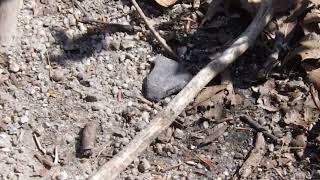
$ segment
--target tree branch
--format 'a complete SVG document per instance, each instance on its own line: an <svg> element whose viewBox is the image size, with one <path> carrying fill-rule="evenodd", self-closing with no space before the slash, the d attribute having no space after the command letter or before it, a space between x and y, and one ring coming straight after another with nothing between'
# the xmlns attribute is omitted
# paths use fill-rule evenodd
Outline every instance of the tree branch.
<svg viewBox="0 0 320 180"><path fill-rule="evenodd" d="M114 157L100 168L100 169L88 179L92 180L115 179L134 159L141 154L160 133L169 127L174 120L209 82L216 76L223 71L226 67L232 63L252 45L257 37L262 31L266 25L270 20L272 16L272 0L264 0L261 4L258 12L248 28L240 35L236 41L219 56L214 59L195 76L187 85L168 105L165 109L158 113L158 115L153 119L148 127L140 132L127 146Z"/></svg>

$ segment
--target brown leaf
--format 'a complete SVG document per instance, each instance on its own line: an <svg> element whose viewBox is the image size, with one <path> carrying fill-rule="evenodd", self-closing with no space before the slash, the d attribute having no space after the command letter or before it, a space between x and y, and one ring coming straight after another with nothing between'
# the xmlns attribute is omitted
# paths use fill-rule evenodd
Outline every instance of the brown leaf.
<svg viewBox="0 0 320 180"><path fill-rule="evenodd" d="M289 54L286 58L286 60L289 60L295 57L301 57L299 58L303 61L307 59L319 59L320 57L320 36L314 33L311 33L305 37L302 41L299 42L300 46L298 47Z"/></svg>
<svg viewBox="0 0 320 180"><path fill-rule="evenodd" d="M226 89L227 85L223 84L221 85L217 85L208 87L202 90L197 97L196 97L192 106L192 108L195 107L208 100L213 96L219 92Z"/></svg>
<svg viewBox="0 0 320 180"><path fill-rule="evenodd" d="M316 23L320 22L320 11L317 9L313 9L308 13L307 14L304 18L303 21L303 23L307 24L310 23Z"/></svg>
<svg viewBox="0 0 320 180"><path fill-rule="evenodd" d="M158 4L162 6L167 7L171 5L172 5L178 1L176 0L155 0Z"/></svg>
<svg viewBox="0 0 320 180"><path fill-rule="evenodd" d="M309 0L313 5L318 6L320 4L320 0Z"/></svg>
<svg viewBox="0 0 320 180"><path fill-rule="evenodd" d="M284 120L285 123L288 124L293 124L299 126L303 126L301 127L307 128L308 126L307 122L304 121L301 114L297 111L294 109L293 109L287 113L286 114Z"/></svg>
<svg viewBox="0 0 320 180"><path fill-rule="evenodd" d="M320 68L319 68L317 69L316 69L308 73L308 78L310 82L314 85L317 90L320 90Z"/></svg>

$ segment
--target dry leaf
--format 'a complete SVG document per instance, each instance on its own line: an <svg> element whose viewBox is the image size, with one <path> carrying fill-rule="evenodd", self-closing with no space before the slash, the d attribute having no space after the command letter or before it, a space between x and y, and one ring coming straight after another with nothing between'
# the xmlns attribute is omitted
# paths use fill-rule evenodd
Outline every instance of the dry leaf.
<svg viewBox="0 0 320 180"><path fill-rule="evenodd" d="M195 107L208 100L213 96L219 92L226 89L227 85L223 84L221 85L217 85L204 88L195 99L193 104L192 107L192 108Z"/></svg>
<svg viewBox="0 0 320 180"><path fill-rule="evenodd" d="M320 90L320 68L313 70L312 71L308 73L308 78L309 80L314 86L317 90Z"/></svg>
<svg viewBox="0 0 320 180"><path fill-rule="evenodd" d="M158 4L162 6L167 7L171 5L172 5L178 1L176 0L155 0Z"/></svg>
<svg viewBox="0 0 320 180"><path fill-rule="evenodd" d="M320 57L320 36L314 33L311 33L306 36L298 43L301 45L294 50L287 56L285 61L286 61L298 56L303 61L307 59L319 59Z"/></svg>
<svg viewBox="0 0 320 180"><path fill-rule="evenodd" d="M284 120L285 123L288 124L292 124L304 127L305 128L309 127L308 126L308 124L303 120L302 116L297 110L293 109L287 113L286 114Z"/></svg>
<svg viewBox="0 0 320 180"><path fill-rule="evenodd" d="M320 4L320 0L309 0L313 5L318 6Z"/></svg>
<svg viewBox="0 0 320 180"><path fill-rule="evenodd" d="M320 11L317 9L313 9L308 13L307 14L304 18L303 21L303 23L307 24L310 23L316 23L320 22Z"/></svg>
<svg viewBox="0 0 320 180"><path fill-rule="evenodd" d="M59 96L59 92L55 91L51 89L49 89L47 93L47 96L50 97L54 97L54 98Z"/></svg>

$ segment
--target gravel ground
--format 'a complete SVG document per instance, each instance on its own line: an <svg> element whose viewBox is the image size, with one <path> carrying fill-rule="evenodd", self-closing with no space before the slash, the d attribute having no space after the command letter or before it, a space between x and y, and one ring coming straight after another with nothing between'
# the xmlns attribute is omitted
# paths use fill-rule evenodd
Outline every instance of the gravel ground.
<svg viewBox="0 0 320 180"><path fill-rule="evenodd" d="M156 55L165 54L152 36L147 33L146 29L129 2L112 0L100 1L87 0L79 1L82 8L67 0L43 0L38 1L25 0L19 15L19 34L16 46L0 57L0 155L1 179L85 179L129 143L139 131L143 130L162 107L166 105L172 97L168 97L158 102L156 108L141 100L143 81L151 69ZM272 110L259 102L271 87L288 102L292 103L289 109L296 106L302 110L308 105L312 106L310 113L314 111L307 88L299 75L288 79L274 78L264 83L257 82L254 74L262 67L266 55L264 47L257 45L244 55L230 68L238 102L226 102L225 93L215 95L210 103L183 113L168 130L160 135L155 142L120 175L118 179L230 179L240 167L254 146L255 131L238 119L240 114L249 114L270 129L277 138L297 136L296 127L282 122L289 114L278 110ZM176 33L170 42L178 51L189 71L194 74L208 62L208 55L223 48L225 43L235 38L246 26L242 19L220 16L214 19L208 27L197 31L193 28L187 33L183 28L182 21L174 21L185 15L197 16L186 6L179 5L166 9L162 8L151 2L143 2L141 6L160 32L169 39L171 30ZM296 152L285 150L280 146L269 142L267 146L267 152L260 165L252 174L251 179L309 179L320 174L319 168L315 163L318 156L314 148L300 156ZM90 157L84 157L81 151L81 135L83 127L90 121L98 124L96 141ZM35 158L37 154L53 163L56 148L59 154L59 161L53 168ZM42 154L36 144L37 138L46 151L46 155ZM99 21L89 23L85 21L85 13L90 18ZM269 105L276 109L279 105L272 99ZM121 24L122 26L104 24L99 22ZM216 84L221 80L217 78L211 84ZM314 119L319 118L315 112ZM300 99L295 100L300 94Z"/></svg>

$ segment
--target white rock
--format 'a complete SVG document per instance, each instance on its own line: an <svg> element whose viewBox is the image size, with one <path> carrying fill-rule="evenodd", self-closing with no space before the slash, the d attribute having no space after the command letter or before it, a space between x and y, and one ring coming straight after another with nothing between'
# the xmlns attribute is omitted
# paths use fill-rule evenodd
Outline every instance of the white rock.
<svg viewBox="0 0 320 180"><path fill-rule="evenodd" d="M10 136L5 133L0 133L0 148L7 148L11 147L11 140Z"/></svg>
<svg viewBox="0 0 320 180"><path fill-rule="evenodd" d="M112 64L107 64L107 69L110 71L112 71L114 68Z"/></svg>
<svg viewBox="0 0 320 180"><path fill-rule="evenodd" d="M16 63L15 62L11 62L9 65L9 71L15 73L19 71L20 70L20 66Z"/></svg>

